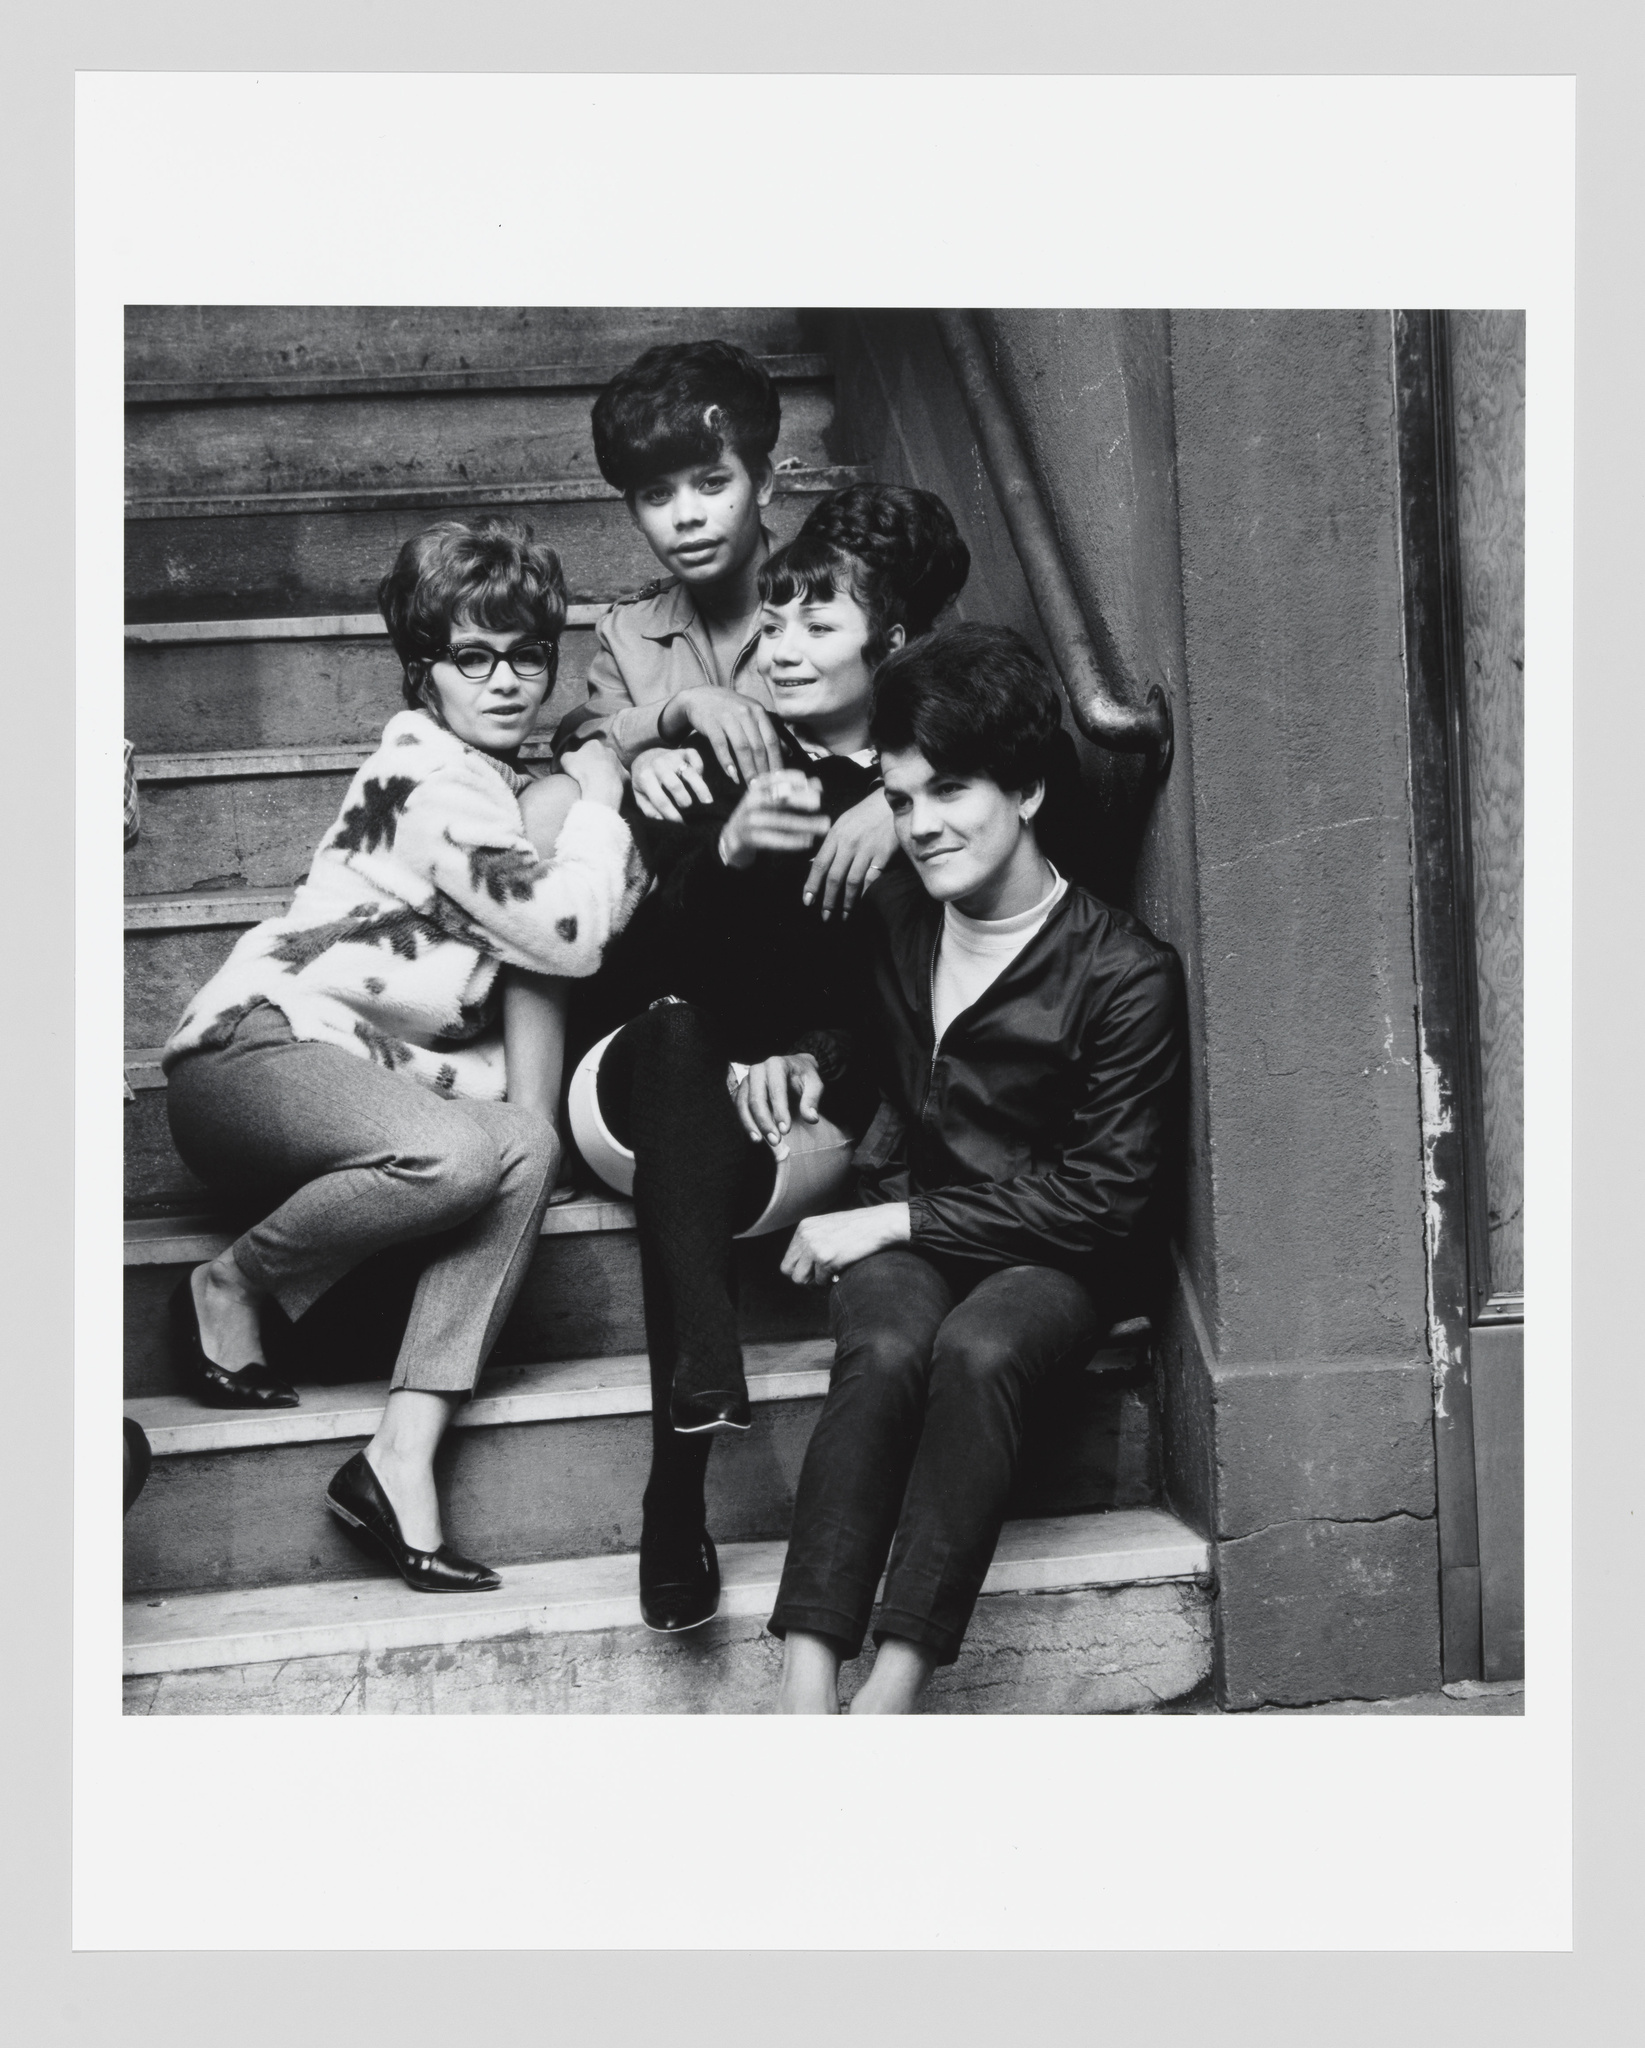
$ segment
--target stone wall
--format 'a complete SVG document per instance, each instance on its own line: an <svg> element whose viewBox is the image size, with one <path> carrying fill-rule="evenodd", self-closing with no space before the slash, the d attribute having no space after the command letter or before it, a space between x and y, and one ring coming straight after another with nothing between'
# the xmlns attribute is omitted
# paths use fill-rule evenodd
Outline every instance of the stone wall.
<svg viewBox="0 0 1645 2048"><path fill-rule="evenodd" d="M1026 441L1081 601L1101 612L1134 679L1164 686L1176 717L1177 757L1163 789L1150 791L1137 763L1084 752L1105 883L1179 948L1190 988L1191 1122L1179 1289L1161 1336L1170 1494L1219 1544L1218 1673L1225 1705L1411 1692L1439 1681L1438 1615L1411 897L1410 819L1389 317L1385 313L1163 313L1016 311L983 316L996 372ZM1038 630L932 322L892 313L837 323L842 409L866 460L948 496L980 557L966 609Z"/></svg>

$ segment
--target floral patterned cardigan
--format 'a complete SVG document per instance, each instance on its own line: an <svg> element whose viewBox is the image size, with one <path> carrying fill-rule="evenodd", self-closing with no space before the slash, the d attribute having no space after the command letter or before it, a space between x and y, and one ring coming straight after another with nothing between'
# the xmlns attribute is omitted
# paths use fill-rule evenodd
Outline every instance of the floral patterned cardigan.
<svg viewBox="0 0 1645 2048"><path fill-rule="evenodd" d="M497 977L504 965L562 977L588 977L598 968L607 942L626 925L648 882L629 829L616 811L582 798L572 806L551 857L545 863L524 833L518 796L526 781L510 767L465 745L421 710L405 710L389 720L377 751L363 764L288 911L244 933L225 963L193 1000L162 1054L165 1068L192 1050L225 1042L239 1018L261 1001L280 1009L297 1039L332 1044L424 1084L440 1095L497 1100L506 1095Z"/></svg>

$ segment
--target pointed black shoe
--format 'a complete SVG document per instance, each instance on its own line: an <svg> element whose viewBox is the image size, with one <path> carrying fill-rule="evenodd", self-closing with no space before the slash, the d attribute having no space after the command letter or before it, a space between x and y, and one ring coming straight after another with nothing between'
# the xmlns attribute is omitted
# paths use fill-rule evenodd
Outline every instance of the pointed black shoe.
<svg viewBox="0 0 1645 2048"><path fill-rule="evenodd" d="M452 1593L496 1590L502 1582L498 1574L489 1567L461 1556L444 1543L435 1551L417 1550L404 1541L395 1511L363 1452L357 1453L333 1476L326 1497L327 1510L354 1532L367 1538L386 1556L408 1586L421 1592Z"/></svg>
<svg viewBox="0 0 1645 2048"><path fill-rule="evenodd" d="M230 1371L204 1354L190 1274L184 1277L170 1298L169 1311L172 1359L177 1375L186 1391L206 1405L223 1408L256 1409L297 1406L299 1398L294 1388L277 1377L265 1363L255 1363Z"/></svg>
<svg viewBox="0 0 1645 2048"><path fill-rule="evenodd" d="M714 1432L747 1432L751 1427L751 1410L745 1386L734 1389L713 1389L701 1392L684 1392L676 1385L670 1392L669 1413L671 1427L676 1434L693 1435Z"/></svg>
<svg viewBox="0 0 1645 2048"><path fill-rule="evenodd" d="M660 1558L649 1558L643 1535L640 1557L639 1588L641 1615L646 1626L655 1632L678 1633L700 1626L716 1614L720 1596L720 1576L715 1546L706 1531L702 1531L690 1547Z"/></svg>

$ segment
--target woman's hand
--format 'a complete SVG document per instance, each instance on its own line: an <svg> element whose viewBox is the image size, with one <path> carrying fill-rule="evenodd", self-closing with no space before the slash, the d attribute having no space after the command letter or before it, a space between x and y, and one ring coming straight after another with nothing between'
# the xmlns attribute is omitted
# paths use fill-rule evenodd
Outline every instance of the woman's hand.
<svg viewBox="0 0 1645 2048"><path fill-rule="evenodd" d="M681 811L695 804L712 802L712 794L703 776L701 759L695 748L650 748L637 755L630 766L630 780L639 810L649 818L682 823Z"/></svg>
<svg viewBox="0 0 1645 2048"><path fill-rule="evenodd" d="M786 1155L781 1142L792 1124L789 1112L791 1096L803 1120L814 1123L820 1119L818 1106L824 1087L816 1059L810 1054L776 1055L753 1065L735 1090L736 1111L751 1140L771 1143L779 1159Z"/></svg>
<svg viewBox="0 0 1645 2048"><path fill-rule="evenodd" d="M821 811L821 782L797 770L781 769L755 777L719 838L721 855L727 865L741 870L751 865L759 852L805 852L828 830L830 821Z"/></svg>
<svg viewBox="0 0 1645 2048"><path fill-rule="evenodd" d="M781 747L774 723L762 706L730 689L702 685L677 693L666 701L659 719L659 735L670 743L693 727L708 741L727 776L748 785L762 772L779 770L782 765Z"/></svg>
<svg viewBox="0 0 1645 2048"><path fill-rule="evenodd" d="M910 1220L908 1203L892 1203L806 1217L797 1227L782 1261L781 1271L798 1285L820 1285L835 1279L841 1271L880 1250L910 1240Z"/></svg>
<svg viewBox="0 0 1645 2048"><path fill-rule="evenodd" d="M876 880L898 848L893 818L883 790L876 790L838 818L817 852L805 882L803 900L809 906L821 893L823 921L827 920L837 907L843 917L850 914L863 890Z"/></svg>
<svg viewBox="0 0 1645 2048"><path fill-rule="evenodd" d="M615 810L620 808L624 786L623 773L616 754L601 741L590 741L565 754L560 764L562 772L572 777L579 785L583 798Z"/></svg>

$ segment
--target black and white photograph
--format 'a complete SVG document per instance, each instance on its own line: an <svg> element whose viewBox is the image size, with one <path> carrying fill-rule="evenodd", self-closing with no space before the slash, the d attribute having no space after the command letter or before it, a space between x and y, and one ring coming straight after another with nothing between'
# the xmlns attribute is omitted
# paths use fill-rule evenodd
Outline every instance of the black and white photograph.
<svg viewBox="0 0 1645 2048"><path fill-rule="evenodd" d="M75 1646L76 1940L143 1951L169 1944L181 1885L205 1948L1391 1948L1568 1940L1569 1587L1568 908L1570 377L1561 96L1542 84L1072 79L788 80L784 135L814 135L803 170L736 193L740 246L682 233L654 161L679 80L553 79L554 157L601 173L495 185L394 139L537 110L526 78L175 75L82 83L76 473L80 602ZM1401 193L1467 186L1491 119L1518 110L1524 147L1464 241L1394 216L1363 144L1396 119ZM463 1887L303 1879L317 1836L352 1814L385 1868L471 1867ZM1420 1838L1468 1866L1431 1908L1393 1880ZM1144 191L1120 171L1175 116L1195 136ZM130 1885L119 1845L154 1810L148 1882ZM1240 1842L1238 1884L1191 1874Z"/></svg>
<svg viewBox="0 0 1645 2048"><path fill-rule="evenodd" d="M1524 318L1518 310L1262 312L154 305L126 308L125 1702L128 1713L1518 1712L1524 1680L1521 1499Z"/></svg>

